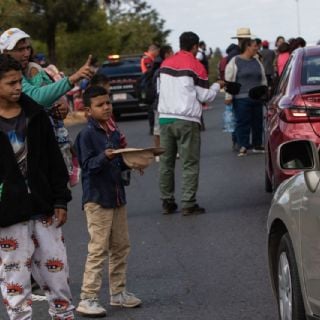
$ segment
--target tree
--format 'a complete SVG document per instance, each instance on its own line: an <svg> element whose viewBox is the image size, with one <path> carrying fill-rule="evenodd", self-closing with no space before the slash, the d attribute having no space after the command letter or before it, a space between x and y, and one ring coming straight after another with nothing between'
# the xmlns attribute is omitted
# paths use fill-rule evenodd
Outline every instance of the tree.
<svg viewBox="0 0 320 320"><path fill-rule="evenodd" d="M166 39L171 31L172 30L164 30L164 25L165 21L159 17L159 15L157 11L151 8L145 1L137 0L133 0L129 1L123 1L121 4L115 3L109 7L108 18L109 23L115 28L118 35L118 45L120 51L132 52L135 50L145 50L152 42L161 45L166 43Z"/></svg>
<svg viewBox="0 0 320 320"><path fill-rule="evenodd" d="M60 66L72 68L79 64L79 59L86 59L85 54L92 53L96 56L105 58L108 53L142 53L151 43L155 42L161 45L165 43L170 30L164 30L164 20L160 18L158 13L142 0L15 0L0 0L0 26L4 30L10 27L17 27L22 29L32 36L32 41L35 51L41 51L47 53L50 62L56 63L58 57Z"/></svg>
<svg viewBox="0 0 320 320"><path fill-rule="evenodd" d="M18 19L23 29L27 32L31 34L33 38L43 41L47 44L49 58L54 64L56 60L56 35L58 27L62 24L65 26L66 31L70 32L78 30L83 26L84 26L91 14L97 10L98 6L97 0L87 0L83 1L73 0L19 0L26 7L25 14Z"/></svg>
<svg viewBox="0 0 320 320"><path fill-rule="evenodd" d="M19 17L23 16L25 12L25 7L23 4L17 3L20 1L14 0L1 0L0 5L0 32L4 31L14 25L18 22Z"/></svg>

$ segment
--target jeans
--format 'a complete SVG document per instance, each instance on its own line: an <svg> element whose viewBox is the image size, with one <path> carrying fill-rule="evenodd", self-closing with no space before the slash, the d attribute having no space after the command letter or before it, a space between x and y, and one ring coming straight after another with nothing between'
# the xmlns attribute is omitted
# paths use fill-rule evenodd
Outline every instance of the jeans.
<svg viewBox="0 0 320 320"><path fill-rule="evenodd" d="M257 147L262 145L263 121L263 104L250 98L242 98L240 99L234 99L233 103L236 120L236 128L235 132L238 145L241 147L249 148L251 144L250 143L250 131L252 135L252 143L253 147Z"/></svg>

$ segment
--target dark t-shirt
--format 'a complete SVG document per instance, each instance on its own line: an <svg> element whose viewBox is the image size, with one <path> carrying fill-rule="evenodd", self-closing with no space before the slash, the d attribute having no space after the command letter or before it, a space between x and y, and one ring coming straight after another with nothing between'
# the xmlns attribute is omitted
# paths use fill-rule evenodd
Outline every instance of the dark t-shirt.
<svg viewBox="0 0 320 320"><path fill-rule="evenodd" d="M19 167L23 176L26 178L27 174L27 154L26 131L26 117L23 111L21 111L20 114L12 118L4 118L0 116L0 130L7 134L13 149Z"/></svg>

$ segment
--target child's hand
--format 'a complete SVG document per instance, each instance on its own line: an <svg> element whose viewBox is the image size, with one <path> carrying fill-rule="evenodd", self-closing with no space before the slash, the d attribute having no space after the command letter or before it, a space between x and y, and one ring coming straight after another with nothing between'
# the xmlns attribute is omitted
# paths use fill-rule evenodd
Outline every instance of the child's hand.
<svg viewBox="0 0 320 320"><path fill-rule="evenodd" d="M67 211L65 209L61 208L55 208L54 211L54 218L57 225L55 226L58 228L65 224L67 220Z"/></svg>
<svg viewBox="0 0 320 320"><path fill-rule="evenodd" d="M115 149L106 149L104 152L107 158L111 160L112 159L116 156L112 153L114 150Z"/></svg>
<svg viewBox="0 0 320 320"><path fill-rule="evenodd" d="M58 228L65 224L67 220L67 212L65 209L59 208L55 208L54 211L54 215L52 216L45 217L42 219L42 223L48 226L51 226L54 222L58 225L56 227Z"/></svg>

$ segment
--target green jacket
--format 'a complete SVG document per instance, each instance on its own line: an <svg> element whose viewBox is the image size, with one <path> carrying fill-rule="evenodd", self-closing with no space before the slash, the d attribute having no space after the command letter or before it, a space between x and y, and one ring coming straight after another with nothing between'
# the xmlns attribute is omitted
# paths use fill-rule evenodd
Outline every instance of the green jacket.
<svg viewBox="0 0 320 320"><path fill-rule="evenodd" d="M67 77L64 78L56 82L41 87L37 87L33 85L28 81L26 77L23 76L22 83L22 91L36 102L46 108L51 108L52 104L72 88L72 86Z"/></svg>

